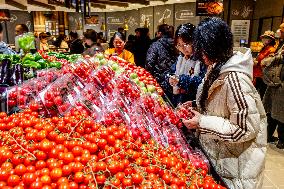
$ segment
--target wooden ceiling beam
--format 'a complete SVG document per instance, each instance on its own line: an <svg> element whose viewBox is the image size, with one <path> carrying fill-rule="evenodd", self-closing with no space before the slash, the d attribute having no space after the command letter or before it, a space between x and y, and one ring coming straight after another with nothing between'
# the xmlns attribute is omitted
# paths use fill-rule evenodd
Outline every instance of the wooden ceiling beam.
<svg viewBox="0 0 284 189"><path fill-rule="evenodd" d="M149 1L145 0L125 0L122 2L127 3L132 3L145 5L149 5L151 3ZM105 0L103 1L114 2L121 2L121 0Z"/></svg>
<svg viewBox="0 0 284 189"><path fill-rule="evenodd" d="M56 10L56 7L48 4L43 3L38 1L32 0L27 0L27 2L28 4L41 7L52 10Z"/></svg>
<svg viewBox="0 0 284 189"><path fill-rule="evenodd" d="M5 0L5 4L15 7L22 10L27 10L27 6L24 5L13 0Z"/></svg>
<svg viewBox="0 0 284 189"><path fill-rule="evenodd" d="M100 0L92 0L91 2L104 5L108 5L122 7L128 7L128 3L123 2L119 1L114 1Z"/></svg>
<svg viewBox="0 0 284 189"><path fill-rule="evenodd" d="M93 8L106 9L106 5L98 3L93 3L92 1L91 5Z"/></svg>

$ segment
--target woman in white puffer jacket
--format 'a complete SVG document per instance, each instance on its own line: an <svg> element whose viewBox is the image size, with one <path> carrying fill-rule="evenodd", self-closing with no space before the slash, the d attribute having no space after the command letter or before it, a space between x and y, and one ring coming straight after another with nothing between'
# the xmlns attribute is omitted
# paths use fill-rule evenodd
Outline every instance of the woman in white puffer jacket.
<svg viewBox="0 0 284 189"><path fill-rule="evenodd" d="M201 60L209 66L204 82L200 85L197 99L198 111L193 110L194 118L187 120L183 120L184 124L191 129L198 129L201 144L204 148L217 171L231 189L261 189L262 185L266 151L266 114L259 95L252 83L253 76L253 62L250 49L245 48L237 52L233 52L233 37L229 27L225 22L218 18L207 18L199 24L195 31L194 44L195 51Z"/></svg>

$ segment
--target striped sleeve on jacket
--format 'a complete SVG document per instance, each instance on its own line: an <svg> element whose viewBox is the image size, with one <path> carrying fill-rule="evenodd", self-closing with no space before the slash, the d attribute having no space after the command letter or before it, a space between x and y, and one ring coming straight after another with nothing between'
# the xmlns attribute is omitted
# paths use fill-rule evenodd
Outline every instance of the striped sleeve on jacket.
<svg viewBox="0 0 284 189"><path fill-rule="evenodd" d="M229 113L229 117L225 118L217 116L209 115L203 115L200 119L200 128L201 134L209 135L212 138L220 140L235 142L242 142L250 140L256 137L259 130L260 117L255 100L252 96L253 90L248 77L240 73L235 72L231 72L225 80L224 85L225 91L220 93L224 95L224 99L223 103L227 103L220 106L227 106ZM218 105L215 106L218 108Z"/></svg>

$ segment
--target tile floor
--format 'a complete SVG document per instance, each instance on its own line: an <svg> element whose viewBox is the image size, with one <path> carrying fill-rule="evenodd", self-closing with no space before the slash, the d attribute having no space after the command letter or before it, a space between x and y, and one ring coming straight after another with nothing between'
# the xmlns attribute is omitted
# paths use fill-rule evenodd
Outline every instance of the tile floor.
<svg viewBox="0 0 284 189"><path fill-rule="evenodd" d="M265 172L265 176L263 185L263 189L284 189L284 150L277 149L275 146L276 145L269 144L268 150L267 153L266 165Z"/></svg>

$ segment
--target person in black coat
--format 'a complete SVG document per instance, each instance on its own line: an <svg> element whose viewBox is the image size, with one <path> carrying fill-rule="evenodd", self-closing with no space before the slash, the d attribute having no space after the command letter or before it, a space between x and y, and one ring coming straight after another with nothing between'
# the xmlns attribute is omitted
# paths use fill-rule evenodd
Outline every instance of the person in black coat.
<svg viewBox="0 0 284 189"><path fill-rule="evenodd" d="M72 30L69 34L71 38L71 41L69 45L70 50L70 54L80 54L84 52L84 48L82 40L78 38L78 33L76 32L72 32Z"/></svg>
<svg viewBox="0 0 284 189"><path fill-rule="evenodd" d="M136 38L134 45L134 49L133 47L134 52L135 62L137 66L145 67L146 61L147 52L151 44L151 40L148 34L149 34L149 29L147 28L139 28L139 34Z"/></svg>
<svg viewBox="0 0 284 189"><path fill-rule="evenodd" d="M177 58L177 53L175 48L173 36L174 36L174 27L170 26L166 24L163 24L158 27L158 32L161 37L158 41L154 42L150 47L147 53L146 61L146 65L145 67L156 79L159 84L160 84L166 95L170 96L172 94L168 93L167 93L166 89L167 87L163 85L165 78L165 77L170 71L172 65L176 62Z"/></svg>

